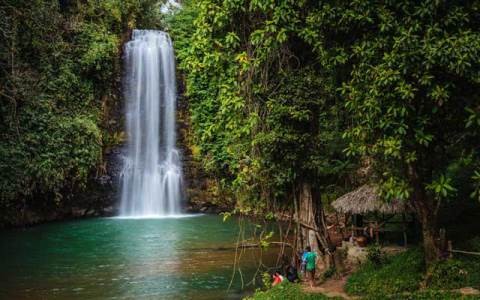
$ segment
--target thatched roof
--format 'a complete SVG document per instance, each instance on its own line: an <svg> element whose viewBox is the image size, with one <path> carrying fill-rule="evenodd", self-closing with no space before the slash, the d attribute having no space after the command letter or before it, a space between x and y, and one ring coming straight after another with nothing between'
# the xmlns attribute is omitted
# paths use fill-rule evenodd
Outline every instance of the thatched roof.
<svg viewBox="0 0 480 300"><path fill-rule="evenodd" d="M401 213L405 211L405 204L398 200L393 200L387 203L382 200L379 195L375 186L371 185L364 185L357 189L344 195L332 202L332 205L336 211L343 213L358 214L364 214L370 212L377 212L391 214Z"/></svg>

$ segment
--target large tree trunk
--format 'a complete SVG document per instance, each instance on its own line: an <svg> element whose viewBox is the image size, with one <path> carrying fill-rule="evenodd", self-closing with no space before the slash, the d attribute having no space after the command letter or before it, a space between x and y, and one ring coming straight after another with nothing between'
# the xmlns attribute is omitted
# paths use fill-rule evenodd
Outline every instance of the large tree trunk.
<svg viewBox="0 0 480 300"><path fill-rule="evenodd" d="M441 253L441 249L439 231L437 225L437 214L434 208L428 205L428 201L426 202L416 203L417 210L417 214L422 224L422 233L424 253L425 261L427 268L439 260Z"/></svg>
<svg viewBox="0 0 480 300"><path fill-rule="evenodd" d="M317 232L311 229L312 228L318 228L316 221L315 215L317 211L317 208L313 200L311 188L311 185L307 183L303 183L300 187L299 198L299 207L297 219L299 221L301 229L300 235L302 240L300 245L304 248L309 245L313 250L318 252L320 249L318 241L316 236ZM306 227L305 225L310 226L311 228Z"/></svg>
<svg viewBox="0 0 480 300"><path fill-rule="evenodd" d="M325 254L325 267L328 268L334 265L333 257L330 251L330 242L325 223L325 218L322 205L318 195L314 192L311 183L303 182L300 186L298 201L299 201L298 207L295 218L300 227L297 244L298 250L302 250L309 246L318 253Z"/></svg>
<svg viewBox="0 0 480 300"><path fill-rule="evenodd" d="M441 249L439 232L437 224L438 220L438 207L439 203L428 197L414 166L411 165L409 169L409 174L414 190L412 202L419 221L421 222L424 253L425 261L427 268L439 260L441 253Z"/></svg>

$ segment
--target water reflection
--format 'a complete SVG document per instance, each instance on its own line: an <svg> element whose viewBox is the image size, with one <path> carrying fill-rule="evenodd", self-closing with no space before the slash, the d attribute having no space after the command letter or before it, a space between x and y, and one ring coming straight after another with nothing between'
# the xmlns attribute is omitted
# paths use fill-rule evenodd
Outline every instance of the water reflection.
<svg viewBox="0 0 480 300"><path fill-rule="evenodd" d="M45 225L23 231L13 230L0 232L0 278L0 299L163 299L211 299L238 298L242 296L241 284L238 275L235 279L231 291L226 291L231 278L235 253L234 244L238 230L236 222L231 221L224 224L218 216L201 216L192 218L172 219L100 219ZM243 254L242 270L247 279L251 277L255 271L255 259L254 252L259 250L250 249Z"/></svg>

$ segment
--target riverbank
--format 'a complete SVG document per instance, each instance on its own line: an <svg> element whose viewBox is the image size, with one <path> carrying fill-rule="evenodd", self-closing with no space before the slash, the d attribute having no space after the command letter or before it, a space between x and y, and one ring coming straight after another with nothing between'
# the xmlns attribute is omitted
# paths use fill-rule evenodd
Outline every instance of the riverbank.
<svg viewBox="0 0 480 300"><path fill-rule="evenodd" d="M420 299L425 300L456 300L460 299L465 300L471 300L480 299L480 296L473 294L469 294L469 289L453 291L447 291L427 289L411 293L405 293L393 295L374 295L361 297L359 296L349 296L342 293L337 293L329 291L321 290L321 287L314 290L307 288L304 289L300 286L293 284L285 284L263 292L258 292L252 297L244 298L247 300L339 300L348 299L385 300L385 299L394 300L416 300Z"/></svg>
<svg viewBox="0 0 480 300"><path fill-rule="evenodd" d="M426 272L421 251L417 248L412 248L405 252L392 256L383 256L380 260L368 261L351 273L327 279L322 282L317 282L317 286L312 288L307 284L292 284L288 283L263 291L259 291L249 300L278 299L345 299L443 299L480 299L480 257L472 256L457 256L438 263ZM480 251L480 238L475 238L462 245L470 250ZM324 273L319 275L324 278ZM428 279L424 274L428 274Z"/></svg>

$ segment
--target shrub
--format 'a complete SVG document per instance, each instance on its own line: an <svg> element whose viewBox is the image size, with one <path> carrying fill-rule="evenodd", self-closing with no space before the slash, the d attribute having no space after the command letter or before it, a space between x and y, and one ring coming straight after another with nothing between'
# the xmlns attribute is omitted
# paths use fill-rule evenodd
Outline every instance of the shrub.
<svg viewBox="0 0 480 300"><path fill-rule="evenodd" d="M385 262L386 257L385 256L381 249L380 245L376 244L372 244L374 245L370 245L367 249L367 260L371 263L375 265L380 265Z"/></svg>
<svg viewBox="0 0 480 300"><path fill-rule="evenodd" d="M251 297L246 298L245 300L300 300L319 300L336 299L334 298L330 298L321 294L308 294L302 291L301 285L285 282L265 291L257 290L255 294Z"/></svg>
<svg viewBox="0 0 480 300"><path fill-rule="evenodd" d="M382 265L376 265L371 262L368 262L361 266L359 270L350 276L345 287L347 292L354 295L387 295L405 292L412 292L418 289L421 281L424 269L424 263L422 253L419 249L412 249L392 257L387 258Z"/></svg>
<svg viewBox="0 0 480 300"><path fill-rule="evenodd" d="M428 286L432 288L447 289L453 289L460 288L465 285L468 279L468 272L465 267L463 263L458 260L451 259L439 262L431 267L429 271L429 279Z"/></svg>
<svg viewBox="0 0 480 300"><path fill-rule="evenodd" d="M463 267L467 270L467 282L464 286L470 286L479 289L480 287L480 256L464 255L459 255L455 255L455 259L457 259L463 263ZM476 237L466 242L464 249L468 251L472 251L476 252L480 251L480 237Z"/></svg>
<svg viewBox="0 0 480 300"><path fill-rule="evenodd" d="M269 288L271 287L272 281L272 276L267 272L263 272L265 273L262 273L261 279L264 287Z"/></svg>
<svg viewBox="0 0 480 300"><path fill-rule="evenodd" d="M480 236L478 236L473 238L467 242L467 246L470 251L480 251Z"/></svg>
<svg viewBox="0 0 480 300"><path fill-rule="evenodd" d="M479 299L475 296L463 296L458 293L445 291L433 290L428 290L424 290L411 293L402 293L391 295L374 295L366 297L365 300L454 300L461 299L465 300L470 299Z"/></svg>
<svg viewBox="0 0 480 300"><path fill-rule="evenodd" d="M328 269L322 274L322 277L324 280L330 278L335 275L336 271L336 268L334 267L332 267Z"/></svg>

